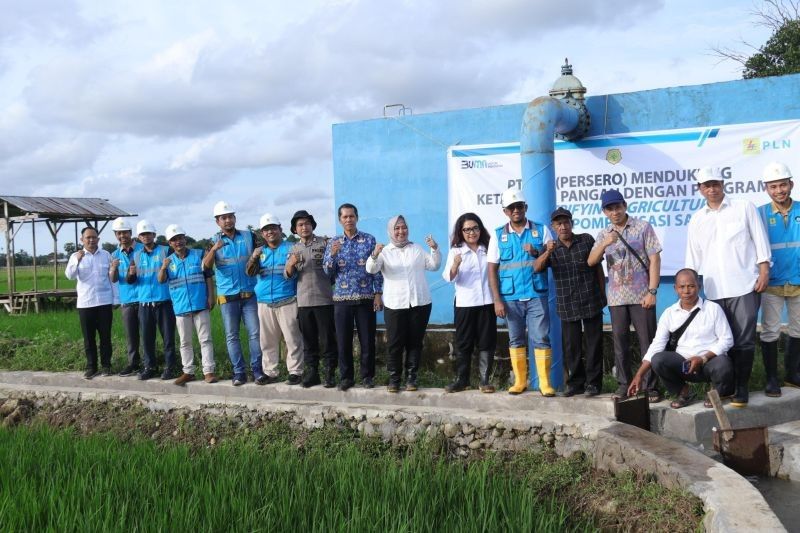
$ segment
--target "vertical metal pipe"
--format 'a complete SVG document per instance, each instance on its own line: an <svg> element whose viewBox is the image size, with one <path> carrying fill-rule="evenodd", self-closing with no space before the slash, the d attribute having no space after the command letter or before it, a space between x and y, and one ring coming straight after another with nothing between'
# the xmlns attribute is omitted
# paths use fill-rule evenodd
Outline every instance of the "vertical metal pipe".
<svg viewBox="0 0 800 533"><path fill-rule="evenodd" d="M36 239L35 224L35 220L31 220L32 232L33 259L33 291L37 292L38 288L37 271L37 258Z"/></svg>
<svg viewBox="0 0 800 533"><path fill-rule="evenodd" d="M11 251L11 235L12 229L9 214L9 206L7 201L4 201L4 208L5 230L6 256L6 262L7 284L8 291L11 304L13 305L13 267L12 265L13 259Z"/></svg>
<svg viewBox="0 0 800 533"><path fill-rule="evenodd" d="M521 155L521 188L528 205L527 218L550 227L550 213L554 210L556 203L554 155L554 137L556 133L566 133L574 130L578 123L579 117L578 110L562 101L552 97L539 97L529 104L523 116L520 145ZM550 317L550 338L552 350L551 383L558 389L563 388L564 381L563 362L563 353L561 345L561 324L555 312L555 289L553 279L550 275L550 289L548 294ZM538 389L538 377L535 372L530 372L531 388ZM531 368L535 368L535 361L530 360Z"/></svg>

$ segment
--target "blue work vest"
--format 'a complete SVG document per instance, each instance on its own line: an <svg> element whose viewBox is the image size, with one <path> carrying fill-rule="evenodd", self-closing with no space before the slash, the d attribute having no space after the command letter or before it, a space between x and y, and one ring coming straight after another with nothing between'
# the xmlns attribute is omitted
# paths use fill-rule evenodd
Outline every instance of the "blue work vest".
<svg viewBox="0 0 800 533"><path fill-rule="evenodd" d="M216 234L212 239L212 243L216 243L221 238L226 244L215 252L216 282L218 294L224 296L236 295L242 292L253 292L257 279L246 274L246 262L254 250L252 233L248 231L241 231L237 230L232 240L222 233Z"/></svg>
<svg viewBox="0 0 800 533"><path fill-rule="evenodd" d="M508 224L495 229L500 259L498 270L500 292L505 301L514 301L542 297L546 295L548 288L547 272L534 273L534 266L535 258L523 250L523 245L528 243L541 252L544 242L544 227L529 220L528 226L523 232L521 236L513 231L508 232Z"/></svg>
<svg viewBox="0 0 800 533"><path fill-rule="evenodd" d="M196 249L189 249L187 256L183 259L179 258L177 254L173 254L167 272L169 292L173 305L174 314L178 316L203 310L207 308L207 297L206 278L202 267L203 251Z"/></svg>
<svg viewBox="0 0 800 533"><path fill-rule="evenodd" d="M168 247L161 245L156 245L152 252L148 253L144 245L139 251L135 252L134 257L137 269L137 282L139 301L141 303L145 303L166 301L170 299L168 287L158 281L157 276L164 259L170 252Z"/></svg>
<svg viewBox="0 0 800 533"><path fill-rule="evenodd" d="M297 292L297 280L296 273L292 278L286 279L283 275L288 254L292 246L284 240L275 250L265 245L262 250L259 260L259 271L255 288L257 300L262 303L274 303L296 296Z"/></svg>
<svg viewBox="0 0 800 533"><path fill-rule="evenodd" d="M785 224L781 213L772 213L772 203L760 206L759 211L768 234L771 250L773 264L770 270L770 276L768 284L772 286L781 286L787 284L800 285L800 205L797 201L793 201Z"/></svg>
<svg viewBox="0 0 800 533"><path fill-rule="evenodd" d="M120 304L126 304L137 303L139 300L137 280L132 283L128 283L126 279L132 256L142 249L143 245L139 242L134 242L130 253L123 251L118 247L112 254L112 259L118 259L120 262L118 268L118 283Z"/></svg>

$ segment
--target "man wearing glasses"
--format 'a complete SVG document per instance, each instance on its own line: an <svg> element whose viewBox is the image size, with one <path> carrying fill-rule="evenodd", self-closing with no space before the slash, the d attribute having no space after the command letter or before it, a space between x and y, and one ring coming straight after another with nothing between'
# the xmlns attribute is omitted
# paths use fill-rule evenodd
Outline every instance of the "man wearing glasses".
<svg viewBox="0 0 800 533"><path fill-rule="evenodd" d="M587 260L590 266L599 265L605 254L608 276L606 294L611 317L612 333L618 388L614 396L621 399L625 399L633 376L629 337L630 325L634 326L639 342L640 353L644 354L648 349L657 330L656 295L660 280L660 259L661 245L651 225L646 221L631 217L627 213L627 203L619 190L611 189L601 194L601 207L610 224L599 232L594 247ZM644 377L648 400L652 403L660 402L663 398L657 386L657 377L651 370Z"/></svg>
<svg viewBox="0 0 800 533"><path fill-rule="evenodd" d="M497 317L506 319L509 333L509 353L516 383L508 389L510 394L520 394L528 388L528 348L532 347L541 395L548 397L555 396L555 391L549 380L552 353L549 336L549 315L547 297L548 281L546 272L534 273L534 260L552 238L547 228L526 218L527 205L524 197L519 189L513 188L504 192L501 199L504 213L510 221L496 229L494 238L490 240L487 255L490 285Z"/></svg>

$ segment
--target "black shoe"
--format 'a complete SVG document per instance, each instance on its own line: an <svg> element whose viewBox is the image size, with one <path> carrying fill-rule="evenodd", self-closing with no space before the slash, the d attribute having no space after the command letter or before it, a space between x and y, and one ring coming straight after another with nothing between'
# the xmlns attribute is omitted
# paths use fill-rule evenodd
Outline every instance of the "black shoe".
<svg viewBox="0 0 800 533"><path fill-rule="evenodd" d="M373 389L374 387L374 383L373 378L363 378L362 383L365 389Z"/></svg>
<svg viewBox="0 0 800 533"><path fill-rule="evenodd" d="M84 376L84 379L90 380L94 377L98 375L99 375L99 371L95 368L88 368L84 373L83 378Z"/></svg>
<svg viewBox="0 0 800 533"><path fill-rule="evenodd" d="M469 387L468 385L458 380L445 386L445 393L451 393L460 392L468 389Z"/></svg>
<svg viewBox="0 0 800 533"><path fill-rule="evenodd" d="M147 380L152 378L156 376L157 374L156 370L153 368L144 368L137 378L140 380Z"/></svg>
<svg viewBox="0 0 800 533"><path fill-rule="evenodd" d="M299 375L295 374L290 374L287 380L287 384L290 385L297 385L301 383L303 378Z"/></svg>
<svg viewBox="0 0 800 533"><path fill-rule="evenodd" d="M321 380L318 372L315 370L310 372L304 379L302 383L303 388L309 388L321 384Z"/></svg>
<svg viewBox="0 0 800 533"><path fill-rule="evenodd" d="M334 388L336 385L335 372L336 374L335 368L329 368L326 372L324 384L324 388Z"/></svg>
<svg viewBox="0 0 800 533"><path fill-rule="evenodd" d="M119 376L124 377L132 376L136 374L139 368L133 365L127 365L119 374Z"/></svg>
<svg viewBox="0 0 800 533"><path fill-rule="evenodd" d="M416 381L409 380L406 384L405 390L409 392L413 392L418 390L418 386L416 382Z"/></svg>
<svg viewBox="0 0 800 533"><path fill-rule="evenodd" d="M264 374L260 375L254 380L257 385L262 385L262 386L267 384L270 382L270 378L267 375Z"/></svg>
<svg viewBox="0 0 800 533"><path fill-rule="evenodd" d="M628 391L628 386L626 385L619 385L617 390L616 392L612 394L612 398L615 399L620 400L624 400L628 398L627 389Z"/></svg>
<svg viewBox="0 0 800 533"><path fill-rule="evenodd" d="M102 370L102 376L109 377L114 375L110 366L104 366Z"/></svg>
<svg viewBox="0 0 800 533"><path fill-rule="evenodd" d="M387 387L387 392L392 393L397 393L400 391L400 387L399 383L390 383Z"/></svg>
<svg viewBox="0 0 800 533"><path fill-rule="evenodd" d="M583 387L569 385L563 394L564 397L571 397L577 395L584 394L587 390Z"/></svg>
<svg viewBox="0 0 800 533"><path fill-rule="evenodd" d="M338 390L342 391L346 391L354 385L354 383L352 379L342 379L339 384L338 386Z"/></svg>
<svg viewBox="0 0 800 533"><path fill-rule="evenodd" d="M596 396L600 394L600 390L598 387L591 385L587 385L584 393L586 397L592 397Z"/></svg>
<svg viewBox="0 0 800 533"><path fill-rule="evenodd" d="M232 382L233 386L239 386L243 385L247 383L247 375L245 374L237 374L239 375L234 375Z"/></svg>
<svg viewBox="0 0 800 533"><path fill-rule="evenodd" d="M165 369L161 375L161 380L172 380L176 378L175 374L171 369L167 368L168 369Z"/></svg>

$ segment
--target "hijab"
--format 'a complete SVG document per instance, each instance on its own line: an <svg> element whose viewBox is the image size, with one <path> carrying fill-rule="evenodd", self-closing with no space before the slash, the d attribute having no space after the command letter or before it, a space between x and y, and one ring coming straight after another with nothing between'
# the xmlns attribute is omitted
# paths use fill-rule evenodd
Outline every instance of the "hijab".
<svg viewBox="0 0 800 533"><path fill-rule="evenodd" d="M397 215L389 220L387 228L389 238L392 244L398 248L402 248L412 243L407 238L403 241L399 241L395 239L394 234L394 229L398 222L403 221L401 222L406 223L405 218L401 215Z"/></svg>

